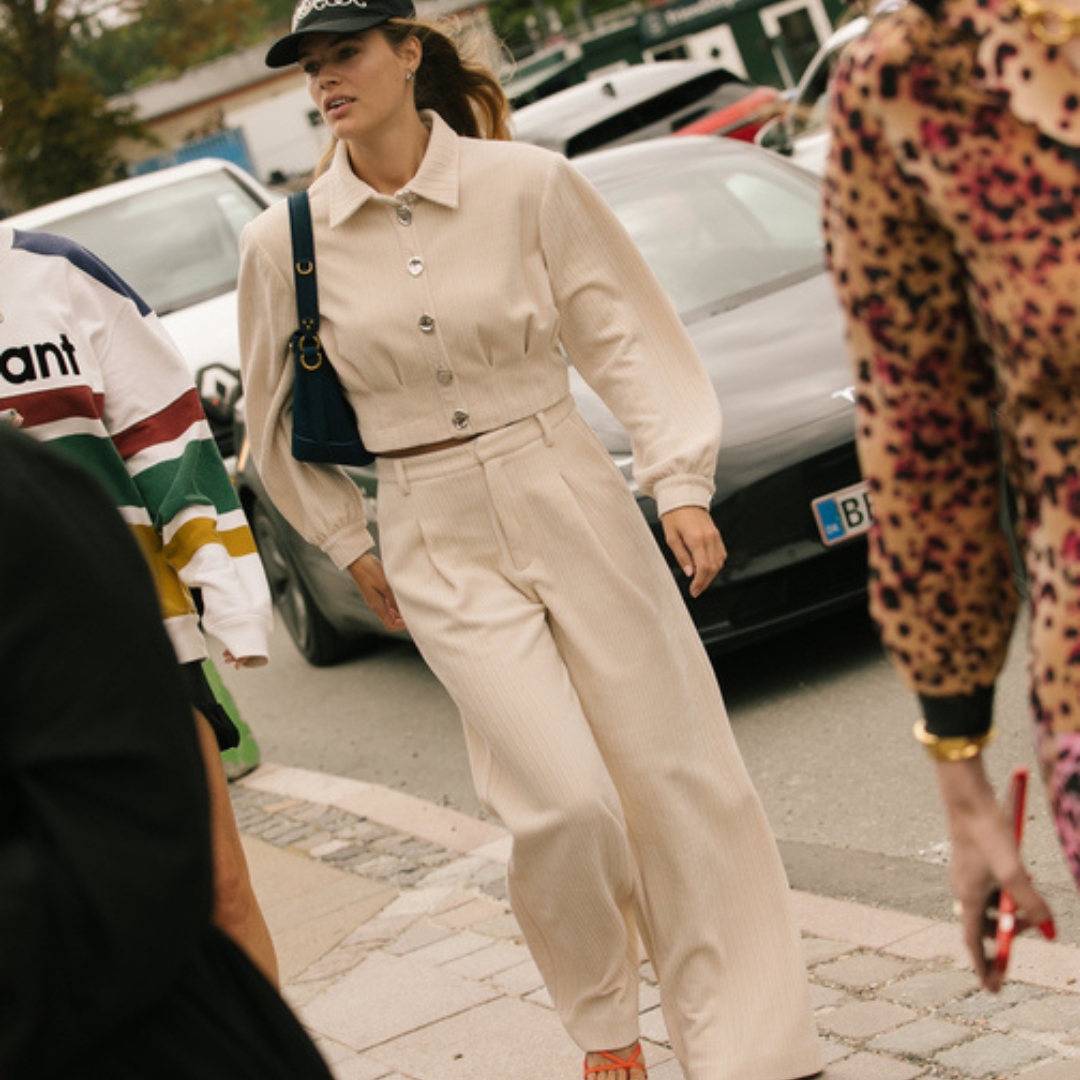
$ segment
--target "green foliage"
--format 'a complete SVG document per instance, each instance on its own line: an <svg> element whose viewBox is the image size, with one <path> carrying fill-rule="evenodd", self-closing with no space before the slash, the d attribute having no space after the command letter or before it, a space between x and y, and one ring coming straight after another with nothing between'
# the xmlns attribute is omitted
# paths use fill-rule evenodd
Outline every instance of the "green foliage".
<svg viewBox="0 0 1080 1080"><path fill-rule="evenodd" d="M0 155L0 183L8 201L27 207L93 187L113 179L123 166L117 149L122 140L140 136L141 128L130 114L108 109L108 97L154 79L173 77L194 66L264 37L269 26L286 22L294 0L0 0Z"/></svg>
<svg viewBox="0 0 1080 1080"><path fill-rule="evenodd" d="M95 84L71 68L67 61L67 47L77 21L90 16L91 4L66 4L61 0L0 0L0 149L3 155L0 171L7 199L26 207L94 186L112 177L119 163L115 149L122 138L138 134L131 117L111 113Z"/></svg>
<svg viewBox="0 0 1080 1080"><path fill-rule="evenodd" d="M123 164L115 149L122 138L138 136L140 128L129 116L108 110L105 100L85 77L59 72L51 86L39 93L5 72L0 75L0 92L3 96L3 110L0 114L0 145L4 150L0 173L11 198L27 208L115 180Z"/></svg>
<svg viewBox="0 0 1080 1080"><path fill-rule="evenodd" d="M73 36L71 54L77 66L91 76L106 95L113 95L156 80L175 77L192 67L226 54L240 46L261 39L269 22L275 19L280 0L229 0L228 4L214 0L139 0L137 18L107 29L97 24L83 24Z"/></svg>

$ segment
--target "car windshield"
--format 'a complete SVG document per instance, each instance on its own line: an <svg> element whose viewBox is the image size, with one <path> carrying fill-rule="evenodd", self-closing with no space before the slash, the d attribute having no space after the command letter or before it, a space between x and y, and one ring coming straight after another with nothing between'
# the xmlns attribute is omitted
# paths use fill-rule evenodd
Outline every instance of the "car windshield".
<svg viewBox="0 0 1080 1080"><path fill-rule="evenodd" d="M822 268L823 247L818 188L766 160L755 160L748 155L708 155L673 170L659 170L601 184L602 194L625 226L681 315L723 308L734 296Z"/></svg>
<svg viewBox="0 0 1080 1080"><path fill-rule="evenodd" d="M161 315L236 289L238 267L238 239L243 226L262 211L263 203L229 173L224 170L145 191L38 226L73 239L98 255Z"/></svg>

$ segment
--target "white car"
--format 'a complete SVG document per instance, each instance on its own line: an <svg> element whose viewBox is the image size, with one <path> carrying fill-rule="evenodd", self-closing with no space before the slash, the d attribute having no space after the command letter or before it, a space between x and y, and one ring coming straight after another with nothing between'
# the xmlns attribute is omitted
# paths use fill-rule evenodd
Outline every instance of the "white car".
<svg viewBox="0 0 1080 1080"><path fill-rule="evenodd" d="M829 83L838 58L846 46L864 33L869 24L869 18L860 16L846 23L832 34L819 49L803 74L783 114L761 128L754 140L757 144L785 155L794 163L820 176L824 173L829 144L828 114L829 108Z"/></svg>
<svg viewBox="0 0 1080 1080"><path fill-rule="evenodd" d="M278 197L243 170L220 159L201 159L95 189L9 217L5 222L17 229L44 231L71 237L102 259L155 309L188 362L213 431L225 458L233 453L233 414L240 390L236 305L239 235L245 225Z"/></svg>
<svg viewBox="0 0 1080 1080"><path fill-rule="evenodd" d="M603 147L608 148L672 133L743 99L754 87L713 61L674 60L635 64L554 93L514 111L511 122L516 141L536 144L572 157Z"/></svg>

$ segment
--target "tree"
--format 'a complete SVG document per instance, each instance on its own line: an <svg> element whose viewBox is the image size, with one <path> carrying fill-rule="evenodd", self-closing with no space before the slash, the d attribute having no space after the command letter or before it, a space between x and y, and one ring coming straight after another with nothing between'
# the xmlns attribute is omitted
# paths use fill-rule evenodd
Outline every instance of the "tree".
<svg viewBox="0 0 1080 1080"><path fill-rule="evenodd" d="M10 198L25 206L32 206L95 186L114 178L122 164L116 150L121 139L139 137L141 128L129 113L109 110L104 97L87 75L73 68L68 58L75 25L98 17L101 0L0 0L0 149L3 155L0 171Z"/></svg>
<svg viewBox="0 0 1080 1080"><path fill-rule="evenodd" d="M76 28L72 55L79 67L91 74L102 91L111 96L156 80L175 77L193 66L225 54L245 44L258 42L267 36L269 26L287 27L294 0L231 0L226 4L216 0L138 0L138 17L106 28L99 24Z"/></svg>
<svg viewBox="0 0 1080 1080"><path fill-rule="evenodd" d="M11 200L29 207L99 185L124 172L118 148L122 140L147 136L130 111L109 109L107 97L153 79L174 77L194 65L214 58L261 37L268 22L280 20L283 0L67 0L0 0L0 154L0 176Z"/></svg>

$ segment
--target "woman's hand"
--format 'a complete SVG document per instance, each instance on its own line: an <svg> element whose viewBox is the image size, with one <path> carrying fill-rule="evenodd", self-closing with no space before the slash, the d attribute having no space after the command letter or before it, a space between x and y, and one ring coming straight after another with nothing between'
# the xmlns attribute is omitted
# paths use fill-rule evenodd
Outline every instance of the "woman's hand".
<svg viewBox="0 0 1080 1080"><path fill-rule="evenodd" d="M389 631L400 631L406 629L405 622L398 609L396 600L386 577L382 562L371 553L367 553L349 565L348 571L367 604Z"/></svg>
<svg viewBox="0 0 1080 1080"><path fill-rule="evenodd" d="M707 510L693 505L674 509L664 514L661 519L666 541L686 576L693 579L689 589L691 597L697 597L707 588L723 566L727 556L727 552L719 532Z"/></svg>
<svg viewBox="0 0 1080 1080"><path fill-rule="evenodd" d="M1007 817L999 805L986 775L981 755L964 761L939 762L936 768L945 807L952 848L951 867L952 888L958 902L964 939L983 987L991 992L999 992L1004 980L986 951L985 939L993 935L994 925L987 912L1001 886L1008 889L1017 904L1017 932L1036 925L1047 937L1052 936L1051 911L1043 898L1034 887L1021 861Z"/></svg>

